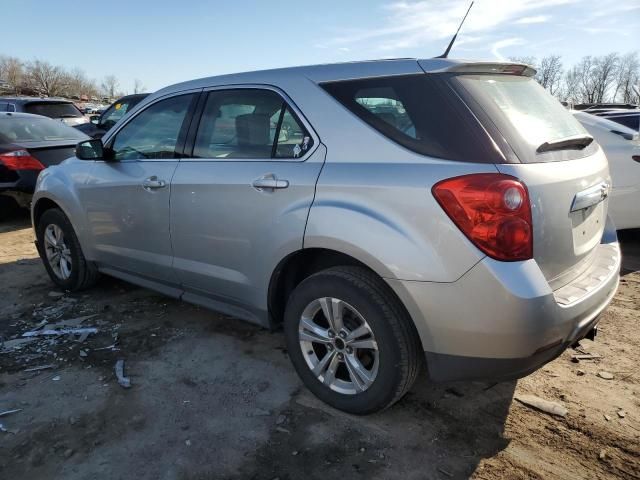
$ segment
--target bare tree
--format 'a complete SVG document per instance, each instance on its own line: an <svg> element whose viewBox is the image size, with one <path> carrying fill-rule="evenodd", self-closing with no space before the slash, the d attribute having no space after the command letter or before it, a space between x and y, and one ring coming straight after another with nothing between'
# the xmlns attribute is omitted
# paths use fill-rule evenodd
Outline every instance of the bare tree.
<svg viewBox="0 0 640 480"><path fill-rule="evenodd" d="M559 55L550 55L543 58L542 59L537 70L536 78L541 85L553 95L557 95L562 83L563 68L561 58Z"/></svg>
<svg viewBox="0 0 640 480"><path fill-rule="evenodd" d="M102 84L102 89L104 94L111 99L116 98L116 93L119 87L119 82L117 78L113 75L108 75L103 78Z"/></svg>
<svg viewBox="0 0 640 480"><path fill-rule="evenodd" d="M65 91L67 78L62 68L40 60L36 60L28 63L26 69L28 86L41 94L48 96L55 96L60 95Z"/></svg>
<svg viewBox="0 0 640 480"><path fill-rule="evenodd" d="M24 67L22 63L19 59L14 57L2 56L0 59L0 79L5 80L11 87L15 93L20 93L21 87L24 77Z"/></svg>
<svg viewBox="0 0 640 480"><path fill-rule="evenodd" d="M136 94L142 93L146 88L142 82L138 79L135 79L134 82L133 93Z"/></svg>
<svg viewBox="0 0 640 480"><path fill-rule="evenodd" d="M617 53L612 53L600 57L596 57L595 62L595 67L593 72L595 91L595 98L594 100L597 104L606 100L608 91L615 81L617 74L619 63L619 57Z"/></svg>
<svg viewBox="0 0 640 480"><path fill-rule="evenodd" d="M613 97L614 102L618 98L625 103L640 103L640 99L633 87L640 88L640 62L638 58L638 52L632 52L621 57L617 71L616 86Z"/></svg>
<svg viewBox="0 0 640 480"><path fill-rule="evenodd" d="M576 67L574 67L565 73L563 84L559 93L560 98L563 100L574 104L582 101L580 70Z"/></svg>

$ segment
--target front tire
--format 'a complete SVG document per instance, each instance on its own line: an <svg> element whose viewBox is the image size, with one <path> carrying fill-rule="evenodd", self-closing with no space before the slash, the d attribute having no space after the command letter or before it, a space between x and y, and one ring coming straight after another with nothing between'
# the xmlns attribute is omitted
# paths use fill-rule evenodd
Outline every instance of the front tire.
<svg viewBox="0 0 640 480"><path fill-rule="evenodd" d="M41 217L36 228L36 235L38 242L40 256L51 279L58 287L70 291L76 291L88 288L97 282L99 274L96 266L85 259L75 232L68 218L60 209L55 208L46 211Z"/></svg>
<svg viewBox="0 0 640 480"><path fill-rule="evenodd" d="M290 297L285 312L284 329L289 355L297 372L306 386L321 400L338 409L355 414L368 414L388 408L402 397L414 383L422 362L422 353L418 336L410 318L383 280L370 271L360 267L344 266L327 269L310 276L298 285Z"/></svg>

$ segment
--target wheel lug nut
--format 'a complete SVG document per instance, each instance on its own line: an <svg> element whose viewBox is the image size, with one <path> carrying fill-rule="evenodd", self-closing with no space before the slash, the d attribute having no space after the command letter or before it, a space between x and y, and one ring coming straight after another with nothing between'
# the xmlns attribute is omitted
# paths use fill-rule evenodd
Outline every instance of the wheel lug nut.
<svg viewBox="0 0 640 480"><path fill-rule="evenodd" d="M328 336L332 338L335 337L335 333L331 330L328 331Z"/></svg>
<svg viewBox="0 0 640 480"><path fill-rule="evenodd" d="M351 347L347 347L346 352L349 354L353 353L353 349Z"/></svg>
<svg viewBox="0 0 640 480"><path fill-rule="evenodd" d="M345 338L346 336L345 332L341 331L339 334L339 335L341 338Z"/></svg>
<svg viewBox="0 0 640 480"><path fill-rule="evenodd" d="M327 347L328 350L331 351L333 350L333 345L329 344Z"/></svg>
<svg viewBox="0 0 640 480"><path fill-rule="evenodd" d="M343 360L344 356L342 353L339 353L338 356L339 360Z"/></svg>

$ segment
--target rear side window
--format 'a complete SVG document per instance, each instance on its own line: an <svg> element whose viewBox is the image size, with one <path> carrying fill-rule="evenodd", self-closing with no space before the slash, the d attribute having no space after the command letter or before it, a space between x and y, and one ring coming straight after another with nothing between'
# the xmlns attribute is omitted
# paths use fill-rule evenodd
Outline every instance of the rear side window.
<svg viewBox="0 0 640 480"><path fill-rule="evenodd" d="M615 122L637 131L639 130L640 122L640 115L623 115L619 116L609 116L605 117Z"/></svg>
<svg viewBox="0 0 640 480"><path fill-rule="evenodd" d="M244 159L297 158L304 156L312 145L311 137L281 96L271 90L249 89L209 91L195 140L193 156L197 158Z"/></svg>
<svg viewBox="0 0 640 480"><path fill-rule="evenodd" d="M421 154L444 159L481 163L499 163L502 157L492 148L491 141L474 117L445 81L434 75L421 74L404 76L384 77L324 83L320 86L361 119L390 139L411 150Z"/></svg>
<svg viewBox="0 0 640 480"><path fill-rule="evenodd" d="M3 116L0 120L0 143L12 143L19 142L23 143L48 141L69 140L76 142L86 139L87 137L77 129L70 127L61 122L41 117L27 117Z"/></svg>
<svg viewBox="0 0 640 480"><path fill-rule="evenodd" d="M84 115L71 103L64 103L44 102L40 103L34 102L30 102L25 105L24 110L27 113L35 114L45 116L52 118L70 118L81 117Z"/></svg>

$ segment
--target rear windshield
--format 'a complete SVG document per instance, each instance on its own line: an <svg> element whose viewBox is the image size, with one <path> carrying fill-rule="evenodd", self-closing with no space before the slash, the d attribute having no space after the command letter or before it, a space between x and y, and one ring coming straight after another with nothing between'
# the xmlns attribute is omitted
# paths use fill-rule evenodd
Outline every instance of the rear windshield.
<svg viewBox="0 0 640 480"><path fill-rule="evenodd" d="M494 147L489 137L470 111L452 89L445 76L420 74L414 75L373 78L325 83L320 86L361 119L393 141L417 153L443 159L481 163L500 163L505 161Z"/></svg>
<svg viewBox="0 0 640 480"><path fill-rule="evenodd" d="M505 137L522 163L531 163L567 159L567 152L537 153L536 149L546 142L552 142L572 136L589 135L582 126L565 108L561 103L542 88L533 78L513 75L479 75L460 75L452 77L452 82L469 101L472 108L481 109L476 113L487 115L497 127L501 135ZM569 154L573 159L592 154L593 148L587 148L583 150L572 149Z"/></svg>
<svg viewBox="0 0 640 480"><path fill-rule="evenodd" d="M0 143L14 143L35 142L65 140L70 140L77 142L88 138L78 130L74 128L70 127L59 121L44 118L32 117L28 118L24 117L13 117L5 116L0 119Z"/></svg>
<svg viewBox="0 0 640 480"><path fill-rule="evenodd" d="M52 118L68 118L81 117L84 115L71 103L66 103L44 102L40 103L34 102L26 104L24 108L25 112L28 113L46 116Z"/></svg>

